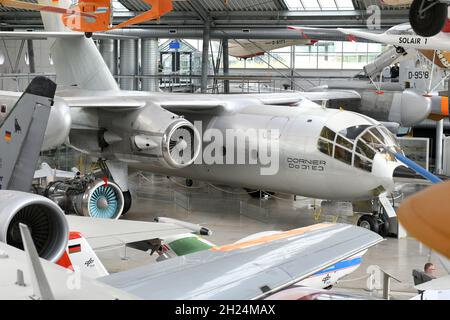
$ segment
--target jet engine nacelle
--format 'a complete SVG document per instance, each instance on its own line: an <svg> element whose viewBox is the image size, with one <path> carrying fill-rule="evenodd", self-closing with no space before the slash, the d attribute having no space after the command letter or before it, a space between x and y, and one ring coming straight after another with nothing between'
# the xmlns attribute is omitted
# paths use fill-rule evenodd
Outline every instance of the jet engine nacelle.
<svg viewBox="0 0 450 320"><path fill-rule="evenodd" d="M419 123L424 120L430 115L432 108L432 100L421 93L412 89L408 89L400 94L395 94L393 100L389 118L391 120L399 123L406 127L412 126Z"/></svg>
<svg viewBox="0 0 450 320"><path fill-rule="evenodd" d="M49 184L44 192L44 195L59 205L66 213L96 218L117 219L121 216L124 208L124 197L120 188L115 183L103 181L99 179L95 180L83 177L65 181L55 181Z"/></svg>
<svg viewBox="0 0 450 320"><path fill-rule="evenodd" d="M22 192L5 190L0 192L0 203L2 204L0 208L0 241L17 248L23 249L23 245L19 225L21 223L26 224L31 231L31 235L38 253L40 257L53 262L58 261L67 248L69 229L64 213L55 203L41 196Z"/></svg>
<svg viewBox="0 0 450 320"><path fill-rule="evenodd" d="M121 114L109 112L99 114L99 124L101 131L99 142L99 149L103 155L112 154L119 154L123 158L124 153L132 157L138 156L148 158L144 161L148 163L153 162L157 165L161 165L170 168L183 168L193 164L200 151L200 135L192 123L185 119L156 105L147 105L142 108ZM94 142L98 139L91 139L71 133L69 142L80 149L93 149L87 145L86 141ZM80 134L90 134L88 131Z"/></svg>

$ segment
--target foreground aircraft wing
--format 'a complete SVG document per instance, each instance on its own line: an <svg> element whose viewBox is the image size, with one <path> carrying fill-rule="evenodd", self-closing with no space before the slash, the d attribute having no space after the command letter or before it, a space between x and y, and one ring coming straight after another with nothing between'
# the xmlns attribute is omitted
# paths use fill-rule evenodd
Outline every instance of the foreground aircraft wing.
<svg viewBox="0 0 450 320"><path fill-rule="evenodd" d="M180 234L193 232L186 228L181 227L174 224L164 223L143 222L123 220L114 220L93 218L68 215L66 217L69 224L69 229L72 231L80 232L87 240L93 249L96 250L108 247L121 246L125 244L159 238L163 238Z"/></svg>
<svg viewBox="0 0 450 320"><path fill-rule="evenodd" d="M138 298L92 279L84 277L54 263L32 255L31 256L26 252L0 242L0 300L48 299L69 300L84 300L88 299L99 300L123 300L136 299ZM50 295L45 295L41 287L40 283L46 284L50 289ZM22 286L20 278L18 280L18 273L22 273L24 277Z"/></svg>
<svg viewBox="0 0 450 320"><path fill-rule="evenodd" d="M145 299L258 299L298 282L342 260L350 257L382 241L380 236L366 229L351 225L323 223L232 245L212 248L208 250L168 260L100 278L98 280L136 296Z"/></svg>

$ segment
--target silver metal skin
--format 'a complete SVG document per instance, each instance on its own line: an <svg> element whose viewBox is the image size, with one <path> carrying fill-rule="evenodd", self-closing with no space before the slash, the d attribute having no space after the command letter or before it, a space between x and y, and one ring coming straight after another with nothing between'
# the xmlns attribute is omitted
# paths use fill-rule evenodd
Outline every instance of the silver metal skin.
<svg viewBox="0 0 450 320"><path fill-rule="evenodd" d="M375 158L372 172L365 171L321 153L318 149L318 141L322 129L326 126L337 132L353 126L362 125L375 126L382 125L373 119L351 112L323 108L309 100L296 97L301 101L295 106L277 106L264 104L264 102L276 102L276 97L272 95L250 96L169 95L156 93L135 95L137 93L120 91L121 97L138 101L145 101L147 107L117 115L100 111L91 114L90 123L104 123L96 128L89 126L90 130L72 129L70 136L71 145L91 155L126 163L131 168L167 175L184 177L224 184L300 195L322 199L341 200L368 199L378 195L373 191L381 186L386 190L391 190L394 185L391 172L400 164L395 161L387 160L383 153L379 153ZM256 130L277 129L280 133L280 145L279 170L273 175L261 175L261 165L241 164L210 164L202 162L202 157L192 165L178 168L166 158L153 149L140 151L132 150L126 136L134 136L132 129L142 132L144 128L159 123L159 115L165 114L161 110L172 113L183 114L190 123L201 121L203 129L216 129L226 136L226 131L236 129L252 129ZM107 127L111 131L122 136L123 141L101 149L95 145L97 129ZM71 108L74 128L81 128L86 118L83 109ZM326 163L322 171L315 171L314 165L318 160ZM306 166L292 168L292 161L303 161ZM162 132L162 127L153 136L156 140ZM201 157L208 144L203 142ZM210 105L209 109L200 107L206 104ZM180 105L188 100L186 108ZM239 150L244 153L249 150ZM152 134L147 131L146 135Z"/></svg>
<svg viewBox="0 0 450 320"><path fill-rule="evenodd" d="M15 191L4 190L0 192L0 203L2 203L0 210L0 242L8 243L8 231L13 232L10 228L14 217L23 209L29 209L32 215L34 210L42 219L46 219L45 223L49 225L49 231L47 241L40 253L41 258L54 262L58 261L67 248L69 228L63 211L59 208L57 204L46 198L33 194ZM28 222L28 226L31 230L34 237L33 230L34 225Z"/></svg>
<svg viewBox="0 0 450 320"><path fill-rule="evenodd" d="M383 240L379 235L365 229L354 226L341 224L329 224L318 230L290 236L283 239L269 239L256 245L237 246L223 250L219 247L168 260L99 278L99 281L143 299L157 300L164 299L187 300L224 300L259 299L285 288L306 278L318 271L346 258L361 252Z"/></svg>

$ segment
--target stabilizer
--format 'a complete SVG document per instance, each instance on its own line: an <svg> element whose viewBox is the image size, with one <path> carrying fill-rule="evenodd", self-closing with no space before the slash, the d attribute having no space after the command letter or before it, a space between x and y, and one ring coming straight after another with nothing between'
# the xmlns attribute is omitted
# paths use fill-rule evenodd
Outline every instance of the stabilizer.
<svg viewBox="0 0 450 320"><path fill-rule="evenodd" d="M29 192L38 160L45 133L56 88L56 84L52 81L44 77L35 77L28 87L11 110L0 127L0 190L4 189Z"/></svg>

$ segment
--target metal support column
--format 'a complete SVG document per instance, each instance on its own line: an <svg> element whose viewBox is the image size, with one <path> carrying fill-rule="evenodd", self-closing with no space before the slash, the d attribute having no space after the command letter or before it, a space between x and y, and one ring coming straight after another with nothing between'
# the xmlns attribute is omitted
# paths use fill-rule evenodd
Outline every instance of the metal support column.
<svg viewBox="0 0 450 320"><path fill-rule="evenodd" d="M442 167L443 159L443 144L444 124L444 119L441 120L436 123L436 144L435 165L435 173L437 174L441 174L443 170L443 165Z"/></svg>
<svg viewBox="0 0 450 320"><path fill-rule="evenodd" d="M142 80L142 90L144 91L157 92L159 89L158 82L159 84L158 73L159 45L158 39L142 39L141 46L141 57L142 75L149 78L143 77Z"/></svg>
<svg viewBox="0 0 450 320"><path fill-rule="evenodd" d="M121 89L126 90L137 90L137 81L136 77L138 74L137 66L138 64L137 57L138 59L138 41L133 39L128 39L120 41L120 76L125 76L120 79L120 85Z"/></svg>
<svg viewBox="0 0 450 320"><path fill-rule="evenodd" d="M229 40L227 39L223 39L222 43L223 49L223 75L226 77L230 76L229 75ZM224 81L224 93L229 94L230 92L230 82L227 78Z"/></svg>
<svg viewBox="0 0 450 320"><path fill-rule="evenodd" d="M31 74L34 74L36 72L35 65L35 59L34 52L33 41L32 39L28 39L27 41L27 45L29 64L29 70Z"/></svg>
<svg viewBox="0 0 450 320"><path fill-rule="evenodd" d="M101 39L99 49L102 56L112 75L115 76L117 75L118 59L118 45L117 40L111 39Z"/></svg>
<svg viewBox="0 0 450 320"><path fill-rule="evenodd" d="M201 80L201 92L206 94L207 90L208 81L209 65L209 56L210 34L210 22L208 19L205 23L203 31L203 44L202 59Z"/></svg>

